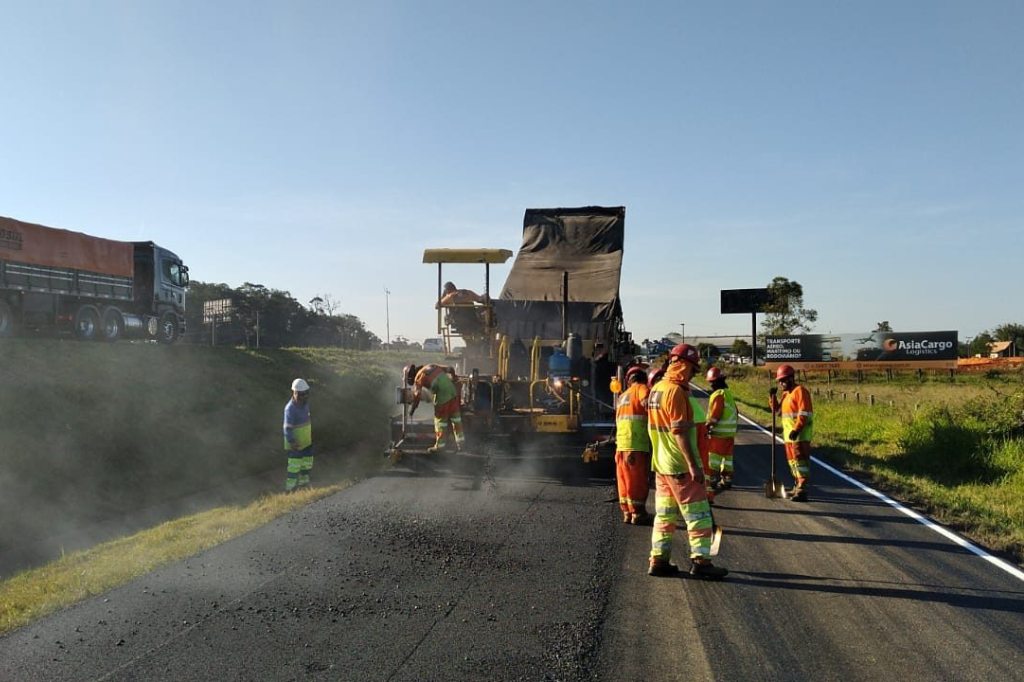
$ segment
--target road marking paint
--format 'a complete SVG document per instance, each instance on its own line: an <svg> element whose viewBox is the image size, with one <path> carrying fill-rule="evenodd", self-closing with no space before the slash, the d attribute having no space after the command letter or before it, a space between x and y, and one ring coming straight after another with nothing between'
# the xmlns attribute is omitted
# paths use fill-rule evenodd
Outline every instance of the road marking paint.
<svg viewBox="0 0 1024 682"><path fill-rule="evenodd" d="M991 554L987 551L933 520L909 508L887 496L881 492L866 485L812 455L811 459L814 463L853 485L870 494L933 531L941 535L1000 569L1006 572L1019 580L1024 581L1024 572L1014 565ZM741 419L767 435L772 436L766 428L744 416L739 414ZM777 442L785 441L775 436Z"/></svg>

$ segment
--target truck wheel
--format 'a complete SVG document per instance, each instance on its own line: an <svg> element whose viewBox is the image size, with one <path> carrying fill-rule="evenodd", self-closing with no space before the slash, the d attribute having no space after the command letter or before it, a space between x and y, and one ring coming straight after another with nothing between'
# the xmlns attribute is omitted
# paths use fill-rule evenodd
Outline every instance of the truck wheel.
<svg viewBox="0 0 1024 682"><path fill-rule="evenodd" d="M5 301L0 300L0 338L7 338L13 336L15 331L15 322L13 312L9 304Z"/></svg>
<svg viewBox="0 0 1024 682"><path fill-rule="evenodd" d="M172 344L178 339L179 333L179 324L177 316L171 312L166 312L161 316L156 337L158 342L164 344Z"/></svg>
<svg viewBox="0 0 1024 682"><path fill-rule="evenodd" d="M73 331L76 338L88 341L94 340L99 337L101 321L100 314L96 307L91 305L82 305L75 314Z"/></svg>
<svg viewBox="0 0 1024 682"><path fill-rule="evenodd" d="M102 340L110 342L117 341L123 333L124 325L123 317L119 310L115 307L108 307L103 311L101 329L100 331Z"/></svg>

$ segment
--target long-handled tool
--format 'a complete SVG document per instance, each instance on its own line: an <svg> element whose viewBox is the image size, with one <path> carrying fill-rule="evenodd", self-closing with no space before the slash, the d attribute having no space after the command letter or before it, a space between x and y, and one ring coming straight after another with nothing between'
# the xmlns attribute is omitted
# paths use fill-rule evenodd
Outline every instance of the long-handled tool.
<svg viewBox="0 0 1024 682"><path fill-rule="evenodd" d="M723 534L722 528L714 520L713 512L712 511L711 516L713 527L713 531L712 540L710 548L710 556L718 556Z"/></svg>
<svg viewBox="0 0 1024 682"><path fill-rule="evenodd" d="M770 480L765 483L765 496L768 498L786 498L785 488L776 477L776 415L774 407L774 395L771 395L771 409L772 413L771 436L771 475Z"/></svg>

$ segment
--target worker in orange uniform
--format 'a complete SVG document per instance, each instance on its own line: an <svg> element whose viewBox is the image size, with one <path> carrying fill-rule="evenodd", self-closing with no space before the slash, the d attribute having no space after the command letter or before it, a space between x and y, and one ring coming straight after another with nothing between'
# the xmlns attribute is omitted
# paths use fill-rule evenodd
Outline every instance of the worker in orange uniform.
<svg viewBox="0 0 1024 682"><path fill-rule="evenodd" d="M617 484L620 508L623 516L623 522L638 525L647 525L651 518L646 509L646 502L649 492L648 474L649 470L650 442L647 430L647 399L649 392L646 373L639 365L628 368L625 377L627 388L616 399L616 451L615 456Z"/></svg>
<svg viewBox="0 0 1024 682"><path fill-rule="evenodd" d="M711 367L706 374L706 379L710 384L712 392L709 398L706 420L706 431L708 442L711 487L717 491L731 489L734 472L734 442L738 427L738 412L735 401L726 381L726 376L719 367Z"/></svg>
<svg viewBox="0 0 1024 682"><path fill-rule="evenodd" d="M411 418L419 404L422 388L431 391L434 407L435 444L427 450L430 454L445 450L448 429L451 428L455 441L457 450L461 450L464 443L464 435L462 427L461 402L456 385L457 378L453 367L437 364L428 364L418 368L413 364L409 364L403 369L405 384L413 386L413 400L409 414Z"/></svg>
<svg viewBox="0 0 1024 682"><path fill-rule="evenodd" d="M781 398L778 394L778 389L773 387L770 391L769 406L772 411L781 415L787 460L795 483L790 499L802 502L807 500L810 469L810 456L814 422L811 396L808 388L797 384L793 367L784 363L777 368L776 379L782 390Z"/></svg>
<svg viewBox="0 0 1024 682"><path fill-rule="evenodd" d="M699 366L699 357L696 348L688 344L679 344L670 351L668 364L662 378L654 387L648 400L648 430L652 445L652 467L655 472L656 490L656 509L648 574L657 577L677 575L680 569L671 563L672 543L677 521L682 517L686 524L691 564L688 572L691 577L713 580L722 579L729 571L712 564L710 557L713 528L713 520L705 486L705 479L699 456L692 405L690 401L689 382Z"/></svg>
<svg viewBox="0 0 1024 682"><path fill-rule="evenodd" d="M706 414L700 403L691 393L689 399L693 414L695 426L695 435L698 453L701 461L703 471L710 471L709 439L707 435ZM709 504L713 504L716 493L716 489L712 484L710 477L706 476L705 485L708 497ZM663 374L665 370L660 369L653 371L651 376L657 378L650 381L651 388Z"/></svg>

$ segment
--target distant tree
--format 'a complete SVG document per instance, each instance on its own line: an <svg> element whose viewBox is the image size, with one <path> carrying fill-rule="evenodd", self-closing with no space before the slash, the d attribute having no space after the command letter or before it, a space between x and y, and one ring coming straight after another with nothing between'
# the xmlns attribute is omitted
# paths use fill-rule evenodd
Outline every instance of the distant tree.
<svg viewBox="0 0 1024 682"><path fill-rule="evenodd" d="M968 342L960 344L962 354L967 357L973 357L978 356L987 357L989 353L989 344L995 340L989 332L982 332Z"/></svg>
<svg viewBox="0 0 1024 682"><path fill-rule="evenodd" d="M317 346L369 350L382 348L382 343L356 316L338 313L339 305L329 294L319 295L310 300L308 308L304 307L287 292L268 288L263 285L246 282L236 290L224 284L214 284L192 281L189 288L189 303L186 317L187 339L194 343L210 343L212 339L211 325L203 320L203 304L210 300L227 299L232 302L232 315L217 326L216 339L218 345L256 345L257 341L261 347L301 346Z"/></svg>
<svg viewBox="0 0 1024 682"><path fill-rule="evenodd" d="M794 280L792 281L784 277L777 276L768 284L769 302L766 308L762 328L765 334L773 336L793 334L810 331L818 315L816 310L804 307L802 286Z"/></svg>
<svg viewBox="0 0 1024 682"><path fill-rule="evenodd" d="M1005 323L996 327L992 333L996 340L1001 341L1008 341L1012 343L1011 352L1014 355L1020 355L1024 350L1024 325L1013 323Z"/></svg>
<svg viewBox="0 0 1024 682"><path fill-rule="evenodd" d="M751 345L743 339L736 338L733 343L730 349L730 354L742 357L748 357L751 355L752 351Z"/></svg>
<svg viewBox="0 0 1024 682"><path fill-rule="evenodd" d="M413 342L401 335L395 337L391 339L390 350L422 350L421 345L417 342Z"/></svg>
<svg viewBox="0 0 1024 682"><path fill-rule="evenodd" d="M884 333L891 333L894 331L887 320L881 322L877 323L876 327L875 332Z"/></svg>
<svg viewBox="0 0 1024 682"><path fill-rule="evenodd" d="M717 358L719 354L717 346L713 344L705 342L699 342L697 348L699 357L706 359L709 362L714 362Z"/></svg>
<svg viewBox="0 0 1024 682"><path fill-rule="evenodd" d="M318 314L322 315L333 316L336 312L340 310L340 304L328 293L317 295L309 301L309 308Z"/></svg>

